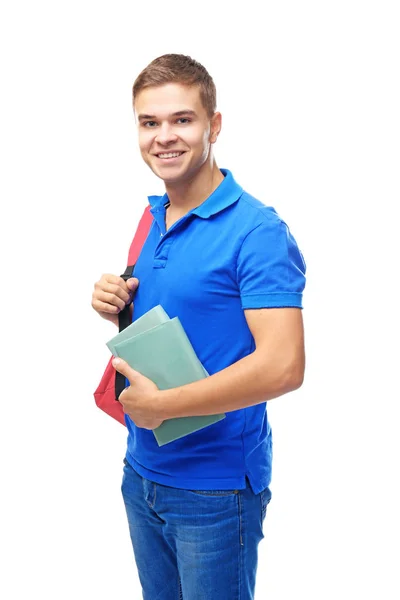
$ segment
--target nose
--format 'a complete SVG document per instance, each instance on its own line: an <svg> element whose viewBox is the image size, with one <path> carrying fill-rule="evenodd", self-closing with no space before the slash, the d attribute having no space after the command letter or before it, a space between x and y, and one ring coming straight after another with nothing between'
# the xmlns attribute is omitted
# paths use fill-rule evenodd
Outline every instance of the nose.
<svg viewBox="0 0 400 600"><path fill-rule="evenodd" d="M168 145L171 143L175 143L178 137L174 132L172 128L169 123L163 123L159 129L156 136L155 141L162 145Z"/></svg>

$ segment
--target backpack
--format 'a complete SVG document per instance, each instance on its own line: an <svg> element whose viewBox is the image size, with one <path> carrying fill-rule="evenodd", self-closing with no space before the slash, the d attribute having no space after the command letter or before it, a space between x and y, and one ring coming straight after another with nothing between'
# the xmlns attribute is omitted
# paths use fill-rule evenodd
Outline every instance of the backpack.
<svg viewBox="0 0 400 600"><path fill-rule="evenodd" d="M125 376L115 370L112 364L113 356L111 356L99 383L94 393L95 402L98 408L99 408L125 426L125 417L122 406L118 400L119 396L125 387ZM132 277L135 264L137 261L145 241L146 241L153 219L149 206L147 206L140 220L129 250L128 257L128 265L125 271L121 276L125 281ZM118 314L119 332L124 329L131 323L129 305L126 305L124 309Z"/></svg>

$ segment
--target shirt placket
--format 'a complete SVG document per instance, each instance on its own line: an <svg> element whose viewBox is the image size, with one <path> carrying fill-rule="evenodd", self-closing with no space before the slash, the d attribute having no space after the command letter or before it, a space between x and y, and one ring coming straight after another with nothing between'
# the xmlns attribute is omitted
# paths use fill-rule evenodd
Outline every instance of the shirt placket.
<svg viewBox="0 0 400 600"><path fill-rule="evenodd" d="M185 215L170 227L167 232L165 224L165 217L166 211L164 206L162 206L152 210L155 221L159 229L159 240L155 250L153 266L155 268L165 268L168 258L169 251L178 232L179 228L185 226L186 222L190 217L190 214Z"/></svg>

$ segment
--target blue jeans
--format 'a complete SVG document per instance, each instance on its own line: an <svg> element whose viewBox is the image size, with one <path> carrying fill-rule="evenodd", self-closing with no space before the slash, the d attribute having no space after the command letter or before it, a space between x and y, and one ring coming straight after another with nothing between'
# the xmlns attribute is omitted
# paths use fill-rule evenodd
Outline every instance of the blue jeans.
<svg viewBox="0 0 400 600"><path fill-rule="evenodd" d="M271 493L268 487L256 496L247 482L245 490L194 491L168 487L142 478L125 460L122 489L137 568L145 600L252 600L254 596L258 545L263 537L262 527Z"/></svg>

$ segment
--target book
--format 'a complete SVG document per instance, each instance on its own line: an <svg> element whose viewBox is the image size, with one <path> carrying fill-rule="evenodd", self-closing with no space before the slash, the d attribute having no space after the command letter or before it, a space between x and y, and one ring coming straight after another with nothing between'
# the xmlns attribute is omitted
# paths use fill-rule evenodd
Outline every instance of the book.
<svg viewBox="0 0 400 600"><path fill-rule="evenodd" d="M158 305L146 313L109 341L107 345L114 356L122 358L133 368L153 381L161 391L194 382L209 376L196 354L190 341L178 317L170 318L162 307ZM217 414L174 418L166 420L157 428L153 430L157 443L161 446L215 423L225 418L225 414Z"/></svg>
<svg viewBox="0 0 400 600"><path fill-rule="evenodd" d="M169 317L161 305L157 305L137 319L107 342L107 346L114 355L115 345L125 340L129 339L169 320Z"/></svg>

